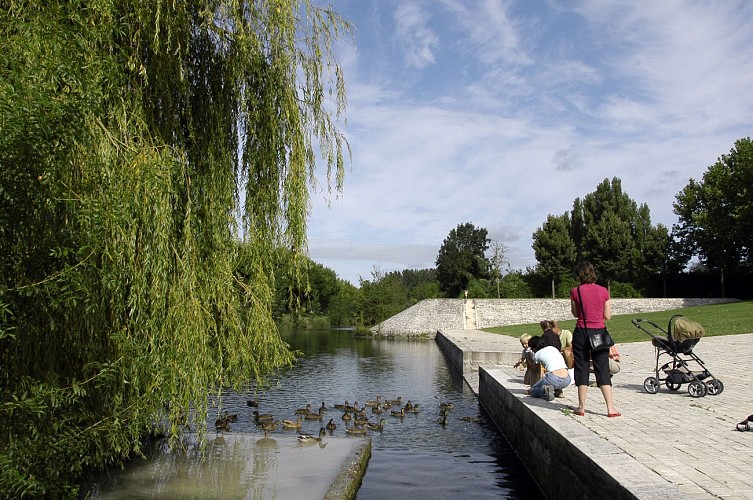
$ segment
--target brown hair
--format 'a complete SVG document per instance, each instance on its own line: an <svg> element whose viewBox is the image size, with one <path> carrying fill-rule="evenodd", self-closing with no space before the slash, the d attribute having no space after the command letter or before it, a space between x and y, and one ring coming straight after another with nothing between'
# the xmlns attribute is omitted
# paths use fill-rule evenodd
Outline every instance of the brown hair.
<svg viewBox="0 0 753 500"><path fill-rule="evenodd" d="M543 331L545 331L554 327L554 321L552 320L544 320L540 321L540 326Z"/></svg>
<svg viewBox="0 0 753 500"><path fill-rule="evenodd" d="M576 265L575 270L575 277L577 281L581 284L588 283L596 283L596 275L595 270L593 266L590 262L586 261L581 261Z"/></svg>

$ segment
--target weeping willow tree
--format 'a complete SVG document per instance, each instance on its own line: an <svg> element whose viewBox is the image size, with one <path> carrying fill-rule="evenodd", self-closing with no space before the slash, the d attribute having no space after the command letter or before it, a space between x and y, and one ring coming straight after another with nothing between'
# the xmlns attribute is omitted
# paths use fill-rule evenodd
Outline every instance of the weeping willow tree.
<svg viewBox="0 0 753 500"><path fill-rule="evenodd" d="M271 316L274 287L273 254L282 247L294 262L303 258L310 189L315 186L315 164L320 157L327 164L326 187L341 190L347 146L336 126L346 103L342 75L330 47L350 27L331 10L316 7L307 0L72 0L4 1L0 13L0 399L0 496L64 496L76 493L75 483L84 471L123 460L140 450L143 434L167 422L167 433L177 438L187 422L202 433L219 391L261 381L267 372L292 363L292 354L279 336Z"/></svg>

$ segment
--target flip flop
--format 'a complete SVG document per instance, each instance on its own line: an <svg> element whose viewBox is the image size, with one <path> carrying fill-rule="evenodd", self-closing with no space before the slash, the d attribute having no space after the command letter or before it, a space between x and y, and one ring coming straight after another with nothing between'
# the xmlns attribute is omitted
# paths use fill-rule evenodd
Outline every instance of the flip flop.
<svg viewBox="0 0 753 500"><path fill-rule="evenodd" d="M607 416L611 418L614 417L620 417L621 415L621 413L619 412L616 412L612 413L608 413L608 415Z"/></svg>

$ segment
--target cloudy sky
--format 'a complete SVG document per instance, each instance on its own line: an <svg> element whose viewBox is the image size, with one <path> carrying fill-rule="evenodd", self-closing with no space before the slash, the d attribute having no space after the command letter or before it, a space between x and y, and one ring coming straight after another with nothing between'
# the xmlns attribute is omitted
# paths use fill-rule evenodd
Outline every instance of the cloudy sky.
<svg viewBox="0 0 753 500"><path fill-rule="evenodd" d="M450 231L465 221L487 229L491 239L506 244L509 265L516 270L535 265L531 235L549 216L571 210L574 199L592 192L603 179L620 178L623 189L635 202L649 205L653 224L674 225L673 201L691 177L697 179L740 138L751 136L753 113L753 2L741 1L645 0L608 1L500 0L323 0L354 25L354 40L347 39L335 49L346 79L348 102L345 132L353 152L342 195L328 197L325 192L315 191L308 234L310 257L357 286L359 278L372 279L372 271L433 268L439 248Z"/></svg>

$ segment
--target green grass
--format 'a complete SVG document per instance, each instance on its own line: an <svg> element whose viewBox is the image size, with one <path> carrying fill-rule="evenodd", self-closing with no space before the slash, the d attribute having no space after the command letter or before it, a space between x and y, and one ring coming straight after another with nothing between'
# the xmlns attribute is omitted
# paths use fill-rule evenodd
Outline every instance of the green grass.
<svg viewBox="0 0 753 500"><path fill-rule="evenodd" d="M651 340L650 336L630 323L632 319L639 319L651 321L666 331L669 319L675 314L680 314L703 325L707 336L714 336L747 333L753 333L753 301L743 301L739 302L691 307L673 310L613 316L607 325L616 343L624 343ZM524 333L539 335L541 330L538 322L530 324L485 328L484 331L517 337ZM575 317L571 320L560 321L560 326L564 329L574 330L575 324ZM655 335L663 333L646 323L642 323L643 327Z"/></svg>

